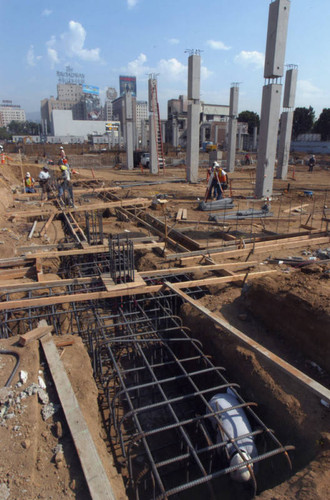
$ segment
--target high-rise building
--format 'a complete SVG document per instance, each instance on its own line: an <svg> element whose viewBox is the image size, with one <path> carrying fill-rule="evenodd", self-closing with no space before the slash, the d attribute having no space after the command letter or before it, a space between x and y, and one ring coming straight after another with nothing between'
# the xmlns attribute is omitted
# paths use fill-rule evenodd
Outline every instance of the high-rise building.
<svg viewBox="0 0 330 500"><path fill-rule="evenodd" d="M142 137L142 122L148 119L148 105L147 101L136 101L136 125L138 141L140 142Z"/></svg>
<svg viewBox="0 0 330 500"><path fill-rule="evenodd" d="M12 121L17 121L22 122L26 121L26 115L24 110L18 105L13 104L11 100L3 100L0 104L0 126L5 127Z"/></svg>

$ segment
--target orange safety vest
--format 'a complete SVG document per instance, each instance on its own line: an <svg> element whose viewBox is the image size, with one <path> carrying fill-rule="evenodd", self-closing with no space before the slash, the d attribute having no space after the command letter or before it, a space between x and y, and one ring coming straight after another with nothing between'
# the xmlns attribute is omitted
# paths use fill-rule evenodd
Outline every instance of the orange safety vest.
<svg viewBox="0 0 330 500"><path fill-rule="evenodd" d="M227 183L227 175L221 168L221 171L219 173L219 177L220 183Z"/></svg>
<svg viewBox="0 0 330 500"><path fill-rule="evenodd" d="M35 184L32 182L32 178L30 176L29 178L25 178L25 186L27 187L31 187Z"/></svg>

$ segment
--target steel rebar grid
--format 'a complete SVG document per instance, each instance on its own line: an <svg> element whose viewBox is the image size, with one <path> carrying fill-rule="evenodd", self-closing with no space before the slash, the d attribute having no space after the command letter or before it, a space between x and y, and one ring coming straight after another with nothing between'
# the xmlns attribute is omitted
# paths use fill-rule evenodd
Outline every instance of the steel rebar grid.
<svg viewBox="0 0 330 500"><path fill-rule="evenodd" d="M154 494L164 498L178 490L184 490L194 485L228 473L233 469L227 468L217 473L210 473L215 449L222 447L207 440L205 447L205 436L209 436L208 419L217 415L209 406L207 416L186 418L192 408L184 410L179 405L189 400L199 398L199 409L204 413L209 403L203 394L216 393L218 389L234 385L227 382L220 372L202 352L197 343L193 342L177 323L176 337L172 337L173 325L167 334L165 324L174 322L170 314L163 316L168 309L168 302L165 307L160 303L169 300L165 296L159 301L158 314L154 305L151 309L148 302L138 301L127 302L127 311L123 307L114 314L114 326L97 332L96 341L90 339L96 368L106 386L112 424L118 433L118 440L122 445L124 454L128 455L128 465L137 496L142 486L139 482L139 462L147 460L149 469L143 473L143 480ZM184 365L189 363L188 358L177 357L177 353L182 347L182 341L199 354L197 358L209 368L208 374L215 373L221 382L220 386L214 383L209 387L201 387L201 381L193 381L194 377L199 377L206 373L206 369L196 370L196 363L186 370ZM185 483L164 492L173 479L167 479L172 475L170 465L175 463L177 469L179 462L184 462L186 470ZM271 441L280 446L267 454L260 455L256 461L281 453L285 453L291 447L283 448L271 431L263 423L261 432L271 436ZM150 420L162 420L164 411L171 422L149 431ZM168 459L169 448L177 446L178 436L185 452L180 449L175 459ZM168 444L159 446L160 433L175 429L175 435L165 439ZM170 398L172 392L177 392L174 386L180 380L180 392L185 386L186 394ZM203 427L203 432L199 429L192 431L191 427L192 421ZM191 441L191 434L197 433L199 445ZM195 475L198 470L199 479L189 480L190 474ZM193 393L187 392L187 383L194 389ZM154 402L143 406L143 402L149 398ZM156 373L165 368L166 377ZM172 377L169 376L169 370L173 371L173 367L177 368ZM160 332L156 331L158 324L164 324ZM240 398L243 405L249 410L249 405ZM140 448L135 449L137 435ZM189 461L193 461L193 466L187 467ZM106 369L110 377L103 376ZM157 458L161 453L166 459ZM125 436L131 431L134 436ZM206 454L210 457L206 459L202 455ZM227 439L222 446L229 444ZM118 391L114 386L119 383ZM258 426L261 421L256 417ZM150 394L145 392L151 388ZM123 323L126 323L126 333ZM115 402L121 400L121 405Z"/></svg>
<svg viewBox="0 0 330 500"><path fill-rule="evenodd" d="M128 236L125 241L118 236L109 236L110 275L115 283L125 283L134 281L134 246L132 240L128 240Z"/></svg>
<svg viewBox="0 0 330 500"><path fill-rule="evenodd" d="M102 212L98 210L89 212L87 211L85 212L86 234L89 245L95 245L100 243L103 244L104 235L103 232L103 223Z"/></svg>

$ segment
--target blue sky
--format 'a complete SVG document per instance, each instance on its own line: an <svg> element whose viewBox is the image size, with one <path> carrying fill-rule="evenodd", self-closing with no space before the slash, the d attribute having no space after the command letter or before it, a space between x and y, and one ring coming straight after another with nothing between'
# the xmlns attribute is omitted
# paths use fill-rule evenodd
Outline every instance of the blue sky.
<svg viewBox="0 0 330 500"><path fill-rule="evenodd" d="M266 42L269 0L98 0L91 1L75 0L0 0L1 14L1 46L0 100L9 98L29 112L39 112L41 99L56 94L57 71L64 71L68 64L77 72L85 74L85 83L100 87L102 98L108 86L119 88L119 74L136 75L138 99L146 100L148 73L158 73L158 92L162 118L166 117L166 100L187 93L187 49L200 49L202 58L201 87L201 99L207 103L228 104L230 83L242 82L240 86L239 111L250 110L260 113L263 78L263 65ZM296 106L313 106L317 117L322 110L330 106L330 66L329 62L330 20L330 2L326 0L291 0L286 56L286 64L298 64L298 82Z"/></svg>

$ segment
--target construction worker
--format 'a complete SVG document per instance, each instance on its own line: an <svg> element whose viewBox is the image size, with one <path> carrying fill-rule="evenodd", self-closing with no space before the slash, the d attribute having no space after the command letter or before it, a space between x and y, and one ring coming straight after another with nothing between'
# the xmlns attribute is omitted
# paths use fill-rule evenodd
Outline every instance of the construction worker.
<svg viewBox="0 0 330 500"><path fill-rule="evenodd" d="M49 194L51 190L50 181L51 179L48 167L45 164L39 174L39 184L42 190L41 199L42 200L44 199L44 195L46 194L48 199L50 198Z"/></svg>
<svg viewBox="0 0 330 500"><path fill-rule="evenodd" d="M28 171L25 176L25 181L24 179L25 187L25 193L34 193L36 192L34 188L35 181L34 178L32 178L30 173Z"/></svg>
<svg viewBox="0 0 330 500"><path fill-rule="evenodd" d="M222 198L225 189L226 190L228 186L228 177L226 171L219 166L218 165L215 169L214 178L214 182L216 189L216 199L219 200Z"/></svg>
<svg viewBox="0 0 330 500"><path fill-rule="evenodd" d="M219 448L219 454L224 452L230 466L238 465L242 463L246 460L256 458L258 454L253 436L248 436L252 431L249 421L243 408L231 409L241 404L231 389L227 389L227 393L220 393L213 396L209 403L214 412L226 410L218 415L221 424L220 427L217 420L214 416L210 418L213 429L216 431L216 443L227 441L225 448ZM251 471L253 474L253 464L240 468L231 472L230 475L233 480L240 482L248 482L251 478ZM236 447L231 441L235 439ZM240 439L236 439L241 436L245 436ZM205 412L209 413L208 408Z"/></svg>
<svg viewBox="0 0 330 500"><path fill-rule="evenodd" d="M311 172L313 172L313 169L316 163L316 160L315 155L312 155L312 158L311 156L308 163L309 167L308 171Z"/></svg>
<svg viewBox="0 0 330 500"><path fill-rule="evenodd" d="M61 177L60 179L61 181L59 185L58 192L59 197L64 203L63 196L65 191L67 191L69 198L69 202L72 207L74 207L73 191L72 187L71 178L70 172L68 168L64 163L60 167L61 173Z"/></svg>
<svg viewBox="0 0 330 500"><path fill-rule="evenodd" d="M207 197L207 199L210 198L215 198L217 197L218 189L218 182L216 174L216 169L219 168L219 163L215 161L212 166L208 168L207 175L207 181L211 183ZM212 178L211 182L210 178ZM213 197L212 195L213 192Z"/></svg>
<svg viewBox="0 0 330 500"><path fill-rule="evenodd" d="M63 147L61 145L60 150L60 155L61 159L64 159L66 156L65 152Z"/></svg>

